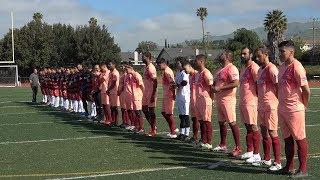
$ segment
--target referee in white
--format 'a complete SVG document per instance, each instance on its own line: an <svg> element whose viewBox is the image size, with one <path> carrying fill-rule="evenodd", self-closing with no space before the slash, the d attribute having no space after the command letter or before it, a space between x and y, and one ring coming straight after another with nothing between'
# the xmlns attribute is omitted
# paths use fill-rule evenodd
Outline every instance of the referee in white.
<svg viewBox="0 0 320 180"><path fill-rule="evenodd" d="M190 97L190 93L189 74L186 74L184 70L183 71L182 62L184 59L182 60L178 60L176 64L177 71L175 80L176 82L177 89L176 94L176 103L178 107L180 122L180 133L178 137L178 139L183 140L185 140L184 141L189 139L190 125L189 115Z"/></svg>
<svg viewBox="0 0 320 180"><path fill-rule="evenodd" d="M39 79L37 71L37 69L34 69L32 74L30 75L29 79L31 88L32 88L33 95L32 98L32 102L35 103L36 103L37 94L39 85Z"/></svg>

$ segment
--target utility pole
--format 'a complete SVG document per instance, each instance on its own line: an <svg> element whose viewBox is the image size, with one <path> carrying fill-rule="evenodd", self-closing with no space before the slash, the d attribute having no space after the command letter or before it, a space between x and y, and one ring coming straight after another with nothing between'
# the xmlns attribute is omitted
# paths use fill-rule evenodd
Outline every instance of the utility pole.
<svg viewBox="0 0 320 180"><path fill-rule="evenodd" d="M316 45L315 38L315 30L319 29L316 27L316 20L317 22L318 18L312 18L313 24L312 28L311 28L313 31L313 40L312 55L312 61L316 60L315 59L315 49Z"/></svg>
<svg viewBox="0 0 320 180"><path fill-rule="evenodd" d="M205 53L207 56L207 49L209 41L210 32L206 32L206 36L205 34L206 38L206 40L205 45L206 43L205 48Z"/></svg>

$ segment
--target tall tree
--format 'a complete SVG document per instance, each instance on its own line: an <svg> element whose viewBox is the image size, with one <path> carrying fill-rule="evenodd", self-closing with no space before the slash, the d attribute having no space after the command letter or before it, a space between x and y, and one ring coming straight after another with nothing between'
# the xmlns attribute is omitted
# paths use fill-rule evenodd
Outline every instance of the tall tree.
<svg viewBox="0 0 320 180"><path fill-rule="evenodd" d="M204 49L205 47L205 36L204 31L205 33L204 28L204 21L207 16L208 16L207 8L203 7L201 7L197 9L196 15L200 18L202 26L202 41Z"/></svg>
<svg viewBox="0 0 320 180"><path fill-rule="evenodd" d="M98 25L96 18L90 18L89 22L89 26L86 25L82 26L78 26L75 31L75 38L77 55L74 63L94 64L109 60L113 60L120 61L120 55L119 57L120 49L117 44L114 43L114 38L110 34L106 26L104 24L102 27Z"/></svg>
<svg viewBox="0 0 320 180"><path fill-rule="evenodd" d="M136 51L140 53L148 51L156 50L158 47L157 43L150 41L143 41L139 43L137 49L136 47Z"/></svg>
<svg viewBox="0 0 320 180"><path fill-rule="evenodd" d="M232 51L240 50L242 48L246 46L253 50L257 48L260 44L261 42L257 33L253 31L245 29L246 28L239 28L241 29L237 29L234 33L234 35L233 39L230 39L227 41L226 48Z"/></svg>
<svg viewBox="0 0 320 180"><path fill-rule="evenodd" d="M282 10L274 10L273 11L269 11L266 15L265 19L264 20L264 26L266 33L267 31L268 46L270 47L271 53L271 58L274 62L279 63L280 63L280 61L278 57L278 53L279 54L277 46L283 39L284 32L286 31L287 27L287 19Z"/></svg>
<svg viewBox="0 0 320 180"><path fill-rule="evenodd" d="M88 25L78 26L75 30L72 26L58 23L56 24L50 25L42 21L43 15L40 13L34 13L33 20L22 27L14 29L15 39L15 59L19 69L19 76L29 76L33 67L40 67L40 68L48 66L52 67L67 66L75 65L76 63L93 64L108 60L120 60L120 49L114 41L105 25L99 27L98 22L95 18L91 18ZM0 59L6 61L11 61L12 57L11 38L11 30L0 40Z"/></svg>

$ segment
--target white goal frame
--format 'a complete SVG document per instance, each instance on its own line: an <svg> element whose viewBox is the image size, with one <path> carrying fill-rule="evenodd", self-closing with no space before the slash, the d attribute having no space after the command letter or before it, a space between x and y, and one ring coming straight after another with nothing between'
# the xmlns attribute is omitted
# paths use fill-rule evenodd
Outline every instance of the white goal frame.
<svg viewBox="0 0 320 180"><path fill-rule="evenodd" d="M10 85L4 86L0 84L0 87L15 87L19 86L20 82L19 84L18 77L18 66L16 65L0 65L0 68L4 67L7 68L13 67L16 68L15 77L15 84L11 86Z"/></svg>
<svg viewBox="0 0 320 180"><path fill-rule="evenodd" d="M0 61L0 65L3 64L14 64L15 62L15 55L14 48L15 50L14 45L14 33L13 18L13 12L11 12L11 32L12 48L12 61Z"/></svg>

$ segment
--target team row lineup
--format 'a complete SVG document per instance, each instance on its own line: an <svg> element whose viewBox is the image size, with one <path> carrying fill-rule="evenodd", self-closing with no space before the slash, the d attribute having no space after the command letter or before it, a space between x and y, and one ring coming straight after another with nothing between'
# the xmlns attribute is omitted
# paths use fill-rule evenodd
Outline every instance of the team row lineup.
<svg viewBox="0 0 320 180"><path fill-rule="evenodd" d="M305 69L299 61L294 58L295 49L292 41L283 41L279 46L281 65L277 66L269 59L269 50L264 44L253 51L246 47L241 50L241 61L243 65L240 70L234 65L232 52L225 50L220 54L218 60L222 67L212 74L206 67L206 56L201 54L196 56L195 61L179 60L175 62L176 73L169 67L169 63L166 59L162 58L156 60L157 67L162 71L162 83L163 93L161 111L163 118L167 121L169 129L168 138L176 138L193 144L202 149L227 153L227 125L231 130L234 141L234 147L229 154L234 157L238 157L255 166L266 166L271 171L296 177L307 177L307 160L308 146L305 128L305 110L308 105L310 93ZM157 135L156 114L158 81L156 68L153 64L151 53L147 52L141 57L146 65L143 74L138 73L130 63L122 63L120 73L116 68L115 62L111 61L90 68L79 65L75 68L61 68L55 69L47 68L40 71L39 81L43 97L43 102L66 111L78 112L107 126L118 126L118 112L120 107L122 123L120 127L139 133L144 134L144 116L151 128L145 135L152 137ZM237 92L238 86L240 97L238 101L241 122L246 126L246 151L242 153L240 138L240 129L236 120ZM213 149L212 144L212 115L213 107L216 108L220 131L220 143ZM279 126L283 135L286 161L285 167L281 165L281 145L278 133ZM295 142L298 148L299 166L298 170L294 172L294 156ZM174 111L175 104L177 108L180 121L180 129L176 130ZM264 157L260 157L260 145L262 141ZM271 161L271 148L273 151L274 161ZM190 135L190 127L192 127L192 135Z"/></svg>

